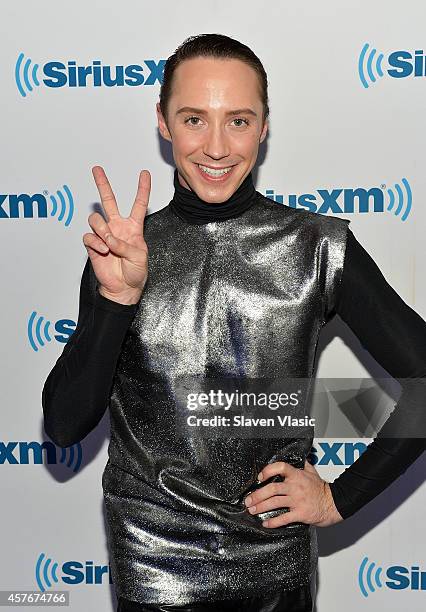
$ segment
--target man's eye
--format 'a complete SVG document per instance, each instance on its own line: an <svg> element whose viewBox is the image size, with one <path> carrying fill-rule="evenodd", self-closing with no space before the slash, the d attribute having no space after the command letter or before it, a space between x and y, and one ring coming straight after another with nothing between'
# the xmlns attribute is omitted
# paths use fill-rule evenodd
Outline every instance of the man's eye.
<svg viewBox="0 0 426 612"><path fill-rule="evenodd" d="M190 116L192 117L187 118L184 123L188 123L189 122L193 119L194 119L198 120L199 118L194 116ZM190 124L193 125L197 125L199 124L193 123Z"/></svg>
<svg viewBox="0 0 426 612"><path fill-rule="evenodd" d="M242 121L246 124L244 125L249 125L249 121L243 118L237 118L233 120L236 121Z"/></svg>

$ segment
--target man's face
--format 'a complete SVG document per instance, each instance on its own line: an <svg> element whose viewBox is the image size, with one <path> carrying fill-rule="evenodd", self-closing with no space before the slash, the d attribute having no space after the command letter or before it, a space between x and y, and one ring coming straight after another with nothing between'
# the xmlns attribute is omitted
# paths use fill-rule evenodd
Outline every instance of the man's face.
<svg viewBox="0 0 426 612"><path fill-rule="evenodd" d="M181 185L194 191L202 200L212 203L220 203L228 200L241 184L254 166L258 153L259 144L264 140L267 130L267 121L262 123L263 104L260 97L258 76L254 70L242 61L233 59L228 60L201 57L187 60L178 66L174 74L172 92L169 101L167 119L163 117L158 102L157 107L158 125L161 135L172 143L173 154ZM230 170L213 176L206 173L206 169Z"/></svg>

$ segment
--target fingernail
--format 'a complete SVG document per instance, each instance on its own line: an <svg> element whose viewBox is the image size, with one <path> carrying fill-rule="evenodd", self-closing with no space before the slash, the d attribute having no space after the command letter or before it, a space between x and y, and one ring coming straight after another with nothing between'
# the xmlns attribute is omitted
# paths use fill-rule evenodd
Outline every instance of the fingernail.
<svg viewBox="0 0 426 612"><path fill-rule="evenodd" d="M262 522L262 526L267 527L268 525L268 521L266 520Z"/></svg>
<svg viewBox="0 0 426 612"><path fill-rule="evenodd" d="M250 496L246 498L245 499L245 504L246 506L250 506L252 502L252 497Z"/></svg>
<svg viewBox="0 0 426 612"><path fill-rule="evenodd" d="M262 481L263 479L263 475L261 471L258 475L258 477L257 477L259 481Z"/></svg>
<svg viewBox="0 0 426 612"><path fill-rule="evenodd" d="M115 240L114 236L111 234L107 234L105 237L108 242L113 243Z"/></svg>
<svg viewBox="0 0 426 612"><path fill-rule="evenodd" d="M101 244L103 245L100 245L100 250L105 253L109 251L109 249L105 244Z"/></svg>

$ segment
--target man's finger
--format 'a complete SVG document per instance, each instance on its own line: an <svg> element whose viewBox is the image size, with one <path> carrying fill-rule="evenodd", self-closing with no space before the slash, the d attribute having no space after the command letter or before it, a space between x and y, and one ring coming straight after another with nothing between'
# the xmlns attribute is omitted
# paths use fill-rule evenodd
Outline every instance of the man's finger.
<svg viewBox="0 0 426 612"><path fill-rule="evenodd" d="M90 248L100 253L104 254L110 252L108 247L103 240L96 235L90 233L86 233L83 237L83 242L86 248Z"/></svg>
<svg viewBox="0 0 426 612"><path fill-rule="evenodd" d="M258 514L266 512L271 510L278 509L289 508L294 506L294 502L293 502L291 497L285 494L279 494L281 495L276 495L265 500L264 501L260 500L253 506L247 507L247 512L250 514ZM255 505L255 509L253 509Z"/></svg>
<svg viewBox="0 0 426 612"><path fill-rule="evenodd" d="M291 486L287 483L270 483L250 494L245 498L244 502L247 508L258 504L266 500L277 496L284 495L289 495L291 492Z"/></svg>
<svg viewBox="0 0 426 612"><path fill-rule="evenodd" d="M288 476L292 474L297 468L288 463L282 461L278 461L266 465L258 475L258 479L262 481L266 480L272 476L277 475Z"/></svg>
<svg viewBox="0 0 426 612"><path fill-rule="evenodd" d="M112 253L119 256L129 260L134 260L135 262L141 259L141 249L138 248L119 238L108 232L105 237L105 241L111 252Z"/></svg>
<svg viewBox="0 0 426 612"><path fill-rule="evenodd" d="M149 170L142 170L140 173L136 197L129 216L142 225L142 232L143 230L143 225L149 202L151 187L151 176Z"/></svg>
<svg viewBox="0 0 426 612"><path fill-rule="evenodd" d="M300 517L295 509L289 511L275 517L268 519L262 522L262 525L268 528L274 528L284 526L296 522L301 522Z"/></svg>
<svg viewBox="0 0 426 612"><path fill-rule="evenodd" d="M306 459L305 458L304 469L307 471L313 473L318 473L315 467Z"/></svg>
<svg viewBox="0 0 426 612"><path fill-rule="evenodd" d="M92 169L92 173L94 177L105 213L106 213L108 222L112 215L120 215L115 197L108 179L103 168L100 166L94 166Z"/></svg>
<svg viewBox="0 0 426 612"><path fill-rule="evenodd" d="M98 212L92 212L88 218L88 222L90 226L94 233L98 235L100 239L104 240L107 233L111 233L111 230L108 223L107 223L102 215Z"/></svg>

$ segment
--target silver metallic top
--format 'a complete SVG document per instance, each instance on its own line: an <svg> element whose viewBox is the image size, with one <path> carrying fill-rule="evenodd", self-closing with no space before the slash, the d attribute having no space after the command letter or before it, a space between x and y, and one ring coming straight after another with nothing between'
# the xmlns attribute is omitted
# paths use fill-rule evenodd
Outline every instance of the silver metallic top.
<svg viewBox="0 0 426 612"><path fill-rule="evenodd" d="M302 523L267 529L261 521L276 513L248 514L243 503L244 495L257 480L257 473L268 463L282 459L302 469L314 438L284 439L212 439L176 436L174 386L179 376L302 377L312 377L319 333L334 305L343 266L348 220L277 205L257 191L254 205L237 217L193 226L173 214L170 205L146 217L144 232L149 254L149 277L135 316L124 341L114 379L110 404L111 436L108 461L102 479L107 515L108 538L112 573L118 596L147 603L184 604L207 598L232 599L308 584L318 561L316 528Z"/></svg>

